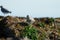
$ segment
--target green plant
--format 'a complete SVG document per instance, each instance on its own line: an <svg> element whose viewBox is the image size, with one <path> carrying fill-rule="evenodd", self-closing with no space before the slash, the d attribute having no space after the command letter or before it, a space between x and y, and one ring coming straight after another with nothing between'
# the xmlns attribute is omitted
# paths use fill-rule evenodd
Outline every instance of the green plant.
<svg viewBox="0 0 60 40"><path fill-rule="evenodd" d="M49 25L52 25L53 21L54 23L54 18L49 18Z"/></svg>
<svg viewBox="0 0 60 40"><path fill-rule="evenodd" d="M38 23L40 27L44 27L46 25L43 23Z"/></svg>
<svg viewBox="0 0 60 40"><path fill-rule="evenodd" d="M22 31L21 36L24 37L26 36L30 39L35 40L39 39L36 37L38 36L38 32L33 26L29 25L30 26L26 26L24 30Z"/></svg>
<svg viewBox="0 0 60 40"><path fill-rule="evenodd" d="M50 23L54 22L54 18L49 18Z"/></svg>
<svg viewBox="0 0 60 40"><path fill-rule="evenodd" d="M45 40L46 36L46 33L44 32L39 33L38 30L31 25L27 26L23 29L25 30L22 30L21 34L21 38L22 36L23 38L27 36L29 39L34 40Z"/></svg>

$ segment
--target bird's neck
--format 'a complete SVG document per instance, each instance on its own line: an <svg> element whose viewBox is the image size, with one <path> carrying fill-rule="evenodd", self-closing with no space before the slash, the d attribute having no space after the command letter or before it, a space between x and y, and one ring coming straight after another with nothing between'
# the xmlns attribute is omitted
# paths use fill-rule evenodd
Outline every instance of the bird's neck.
<svg viewBox="0 0 60 40"><path fill-rule="evenodd" d="M1 8L3 8L2 6Z"/></svg>

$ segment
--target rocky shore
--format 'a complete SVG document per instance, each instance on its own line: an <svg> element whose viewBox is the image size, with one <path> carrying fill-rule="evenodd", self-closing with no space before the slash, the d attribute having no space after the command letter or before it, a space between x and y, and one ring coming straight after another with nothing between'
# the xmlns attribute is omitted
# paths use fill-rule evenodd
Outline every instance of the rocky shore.
<svg viewBox="0 0 60 40"><path fill-rule="evenodd" d="M29 34L27 35L27 37L25 36L25 37L23 37L24 36L23 33L25 33L23 30L25 30L25 28L27 26L29 27L30 24L27 23L27 21L26 21L27 19L26 17L12 17L12 16L6 16L5 18L4 16L0 16L0 40L32 40L32 39L35 40L35 39L33 39L35 36L33 35L33 38L30 38L31 35L34 34L34 31L31 31L31 33L29 31L28 32L26 32L26 35L29 32L31 34L30 36ZM33 24L31 24L33 28L36 28L34 30L36 29L38 32L37 32L37 35L40 35L36 37L37 39L36 40L60 40L60 18L49 18L49 17L45 17L45 18L34 18L35 22ZM30 30L30 29L27 29ZM55 20L55 21L54 20ZM31 29L32 30L32 29ZM22 34L21 33L22 33ZM32 34L31 34L32 33ZM28 35L29 35L29 36ZM21 37L22 36L22 37Z"/></svg>

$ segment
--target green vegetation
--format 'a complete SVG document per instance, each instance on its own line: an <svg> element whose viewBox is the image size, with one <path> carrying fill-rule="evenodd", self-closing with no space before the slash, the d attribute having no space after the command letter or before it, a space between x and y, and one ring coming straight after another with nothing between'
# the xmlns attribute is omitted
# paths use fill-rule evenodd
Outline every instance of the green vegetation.
<svg viewBox="0 0 60 40"><path fill-rule="evenodd" d="M54 21L54 18L49 18L49 22L51 23L49 23L51 26Z"/></svg>
<svg viewBox="0 0 60 40"><path fill-rule="evenodd" d="M44 29L45 24L43 23L38 23L40 27L43 27Z"/></svg>
<svg viewBox="0 0 60 40"><path fill-rule="evenodd" d="M38 30L31 25L27 26L26 26L24 30L22 30L21 34L20 34L22 38L23 36L23 38L27 36L29 39L34 40L45 40L46 36L47 35L43 32L44 33L39 33ZM40 35L39 36L39 34L40 34Z"/></svg>
<svg viewBox="0 0 60 40"><path fill-rule="evenodd" d="M30 25L28 27L27 25L23 31L22 30L21 36L25 37L26 36L30 39L35 40L39 39L37 38L38 34L38 31Z"/></svg>

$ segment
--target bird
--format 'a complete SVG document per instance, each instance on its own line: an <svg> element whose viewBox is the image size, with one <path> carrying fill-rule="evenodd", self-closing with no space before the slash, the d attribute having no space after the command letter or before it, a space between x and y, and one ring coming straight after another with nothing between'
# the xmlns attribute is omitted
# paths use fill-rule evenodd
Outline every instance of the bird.
<svg viewBox="0 0 60 40"><path fill-rule="evenodd" d="M35 22L34 18L33 18L28 15L27 14L27 18L26 19L28 20L26 20L28 24L33 24Z"/></svg>
<svg viewBox="0 0 60 40"><path fill-rule="evenodd" d="M5 14L11 13L11 11L9 11L2 6L0 6L1 10L2 13Z"/></svg>

